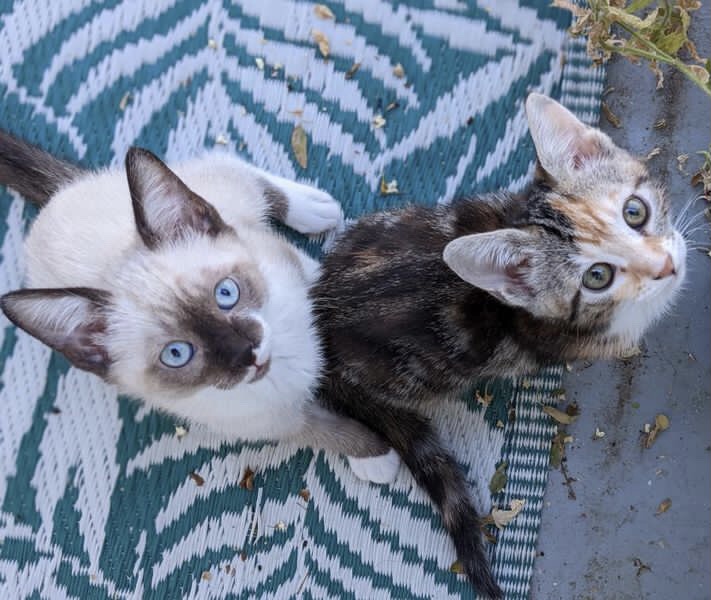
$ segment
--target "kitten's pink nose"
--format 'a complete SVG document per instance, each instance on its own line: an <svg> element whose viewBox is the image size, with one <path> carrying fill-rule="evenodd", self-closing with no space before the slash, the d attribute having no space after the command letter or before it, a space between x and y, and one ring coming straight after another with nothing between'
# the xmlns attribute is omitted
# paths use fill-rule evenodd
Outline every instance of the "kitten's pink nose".
<svg viewBox="0 0 711 600"><path fill-rule="evenodd" d="M671 254L667 253L666 259L661 271L657 275L654 280L659 280L667 277L676 274L676 272Z"/></svg>

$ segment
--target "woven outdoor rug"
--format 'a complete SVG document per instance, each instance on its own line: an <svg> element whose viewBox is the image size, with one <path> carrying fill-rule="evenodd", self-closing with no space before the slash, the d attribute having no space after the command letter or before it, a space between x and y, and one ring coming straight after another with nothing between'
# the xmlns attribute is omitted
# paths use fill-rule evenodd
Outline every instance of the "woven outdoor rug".
<svg viewBox="0 0 711 600"><path fill-rule="evenodd" d="M567 14L548 7L550 0L429 0L406 2L339 0L327 2L336 20L318 18L311 2L260 0L191 2L174 0L0 0L0 126L61 156L93 166L122 163L128 145L145 146L170 160L192 156L205 148L224 145L270 171L326 189L342 202L348 216L412 202L435 204L462 194L505 187L518 190L532 173L534 155L522 103L532 88L555 96L589 122L596 122L603 74L590 68L581 45L566 42ZM374 486L356 480L342 457L286 445L232 443L195 428L180 436L175 421L121 397L94 377L70 368L65 360L1 319L0 336L0 598L364 598L473 598L469 583L449 570L456 556L438 515L404 468L392 486ZM478 383L462 400L445 402L434 417L465 469L483 511L523 498L526 508L490 548L496 576L511 598L527 598L554 425L539 409L560 385L561 369L519 381ZM0 188L0 293L20 287L23 276L22 238L34 213L16 194ZM297 123L308 133L308 167L298 165L289 142ZM503 492L491 498L487 486L500 461L508 462L508 482ZM320 30L331 43L326 61L313 41L312 30ZM399 195L381 195L381 179L398 181ZM239 485L247 467L254 471L253 490ZM476 391L494 398L487 410L475 400Z"/></svg>

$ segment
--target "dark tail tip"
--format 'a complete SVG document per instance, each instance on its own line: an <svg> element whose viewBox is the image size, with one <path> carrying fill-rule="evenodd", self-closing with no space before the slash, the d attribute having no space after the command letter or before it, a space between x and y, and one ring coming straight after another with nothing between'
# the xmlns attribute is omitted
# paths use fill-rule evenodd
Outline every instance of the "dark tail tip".
<svg viewBox="0 0 711 600"><path fill-rule="evenodd" d="M467 507L463 512L456 527L450 529L460 563L466 576L481 596L492 599L499 599L505 596L495 580L491 571L482 539L476 517L471 508Z"/></svg>
<svg viewBox="0 0 711 600"><path fill-rule="evenodd" d="M465 567L465 572L468 578L479 594L484 597L494 600L504 599L504 593L495 580L489 568L485 558L481 558L473 561L469 561L469 568Z"/></svg>
<svg viewBox="0 0 711 600"><path fill-rule="evenodd" d="M82 172L78 167L57 158L37 147L17 138L5 131L0 130L0 184L9 186L14 189L27 199L39 206L43 206L57 191L80 176Z"/></svg>

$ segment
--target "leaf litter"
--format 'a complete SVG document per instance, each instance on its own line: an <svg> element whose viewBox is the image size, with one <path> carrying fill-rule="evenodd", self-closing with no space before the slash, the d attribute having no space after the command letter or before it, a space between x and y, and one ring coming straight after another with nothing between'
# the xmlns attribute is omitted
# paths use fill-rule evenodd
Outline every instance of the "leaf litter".
<svg viewBox="0 0 711 600"><path fill-rule="evenodd" d="M670 509L672 505L672 501L670 498L666 498L661 502L660 503L655 513L655 517L662 514L666 512Z"/></svg>
<svg viewBox="0 0 711 600"><path fill-rule="evenodd" d="M670 424L669 418L663 414L657 414L655 417L654 426L646 423L641 434L641 443L644 448L649 449L654 443L661 432L669 428Z"/></svg>
<svg viewBox="0 0 711 600"><path fill-rule="evenodd" d="M330 55L330 45L329 41L327 37L324 33L319 30L315 29L311 31L312 38L317 45L320 52L323 57L326 58Z"/></svg>
<svg viewBox="0 0 711 600"><path fill-rule="evenodd" d="M254 489L254 478L255 472L249 466L246 467L242 477L239 483L239 487L246 490L251 491Z"/></svg>
<svg viewBox="0 0 711 600"><path fill-rule="evenodd" d="M304 169L306 169L308 165L308 144L307 135L304 129L299 125L297 125L292 132L291 139L291 147L298 164Z"/></svg>
<svg viewBox="0 0 711 600"><path fill-rule="evenodd" d="M335 20L335 16L329 7L323 4L316 4L314 7L314 12L317 17L324 20Z"/></svg>
<svg viewBox="0 0 711 600"><path fill-rule="evenodd" d="M508 462L502 462L497 468L495 472L492 476L489 485L489 489L492 494L496 494L502 491L505 487L507 483L507 475L506 471L508 466Z"/></svg>

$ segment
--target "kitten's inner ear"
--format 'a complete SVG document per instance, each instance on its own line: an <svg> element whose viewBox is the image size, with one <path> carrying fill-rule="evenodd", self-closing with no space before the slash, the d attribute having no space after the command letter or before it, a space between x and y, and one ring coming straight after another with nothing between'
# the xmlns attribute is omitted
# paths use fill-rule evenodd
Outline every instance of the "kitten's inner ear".
<svg viewBox="0 0 711 600"><path fill-rule="evenodd" d="M148 248L155 248L165 241L178 240L187 234L194 233L215 236L227 227L214 207L191 190L159 159L146 149L131 147L127 153L125 164L137 231Z"/></svg>
<svg viewBox="0 0 711 600"><path fill-rule="evenodd" d="M535 292L529 282L528 272L531 268L531 254L535 248L536 238L530 233L514 229L505 229L492 232L462 236L450 242L444 249L443 258L446 264L461 278L472 285L488 292L500 300L510 305L526 307L535 298Z"/></svg>
<svg viewBox="0 0 711 600"><path fill-rule="evenodd" d="M541 167L556 180L565 181L575 176L575 171L584 167L588 161L602 156L607 153L606 136L601 132L585 125L564 107L555 101L541 94L531 93L526 100L526 112L530 131Z"/></svg>
<svg viewBox="0 0 711 600"><path fill-rule="evenodd" d="M102 377L106 376L111 361L103 340L106 324L105 310L111 300L109 294L99 290L87 288L66 288L62 289L26 289L12 292L0 297L0 306L10 321L47 345L63 354L74 366L93 373Z"/></svg>

